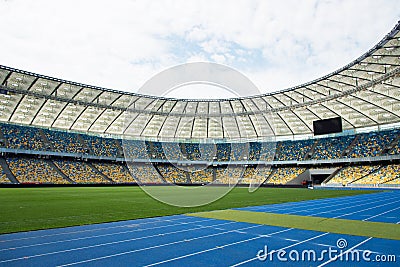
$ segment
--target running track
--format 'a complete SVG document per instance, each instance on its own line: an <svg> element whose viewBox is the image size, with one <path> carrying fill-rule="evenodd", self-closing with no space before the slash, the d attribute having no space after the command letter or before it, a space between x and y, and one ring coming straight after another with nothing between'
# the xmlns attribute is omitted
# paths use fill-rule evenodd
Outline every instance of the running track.
<svg viewBox="0 0 400 267"><path fill-rule="evenodd" d="M183 215L171 216L83 226L0 235L0 266L175 266L282 266L293 265L293 262L278 261L277 257L260 262L255 255L267 245L268 251L282 249L288 253L293 250L300 252L313 249L317 255L330 248L337 250L336 256L342 255L342 259L330 261L326 254L321 261L297 261L295 266L398 266L400 261L400 241L320 232L254 224L194 217ZM400 191L344 197L242 208L243 210L324 217L394 223L400 224ZM371 262L347 260L343 256L346 250L362 252L368 250L373 251L369 258ZM377 256L395 255L397 262L374 262ZM346 246L339 249L337 245L337 239L346 239Z"/></svg>

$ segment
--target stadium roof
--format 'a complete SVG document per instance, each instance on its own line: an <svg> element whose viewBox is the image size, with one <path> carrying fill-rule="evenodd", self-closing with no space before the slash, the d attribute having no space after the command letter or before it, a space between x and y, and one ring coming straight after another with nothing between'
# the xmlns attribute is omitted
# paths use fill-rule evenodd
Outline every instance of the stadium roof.
<svg viewBox="0 0 400 267"><path fill-rule="evenodd" d="M283 136L312 134L312 123L316 120L340 116L343 118L343 129L354 129L400 122L400 22L378 44L359 58L340 69L323 77L295 87L276 92L248 97L213 100L176 99L142 95L107 89L40 75L0 65L0 121L86 132L122 135L126 127L125 116L129 106L130 130L136 136L164 139L171 138L185 139L190 138L200 139L207 138L215 139L226 138L261 138L270 134L270 128L275 136Z"/></svg>

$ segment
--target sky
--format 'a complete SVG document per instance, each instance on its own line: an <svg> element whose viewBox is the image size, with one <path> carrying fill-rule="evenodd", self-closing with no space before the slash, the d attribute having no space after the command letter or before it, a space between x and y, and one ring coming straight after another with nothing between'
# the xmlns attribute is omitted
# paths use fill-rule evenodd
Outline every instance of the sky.
<svg viewBox="0 0 400 267"><path fill-rule="evenodd" d="M392 29L400 18L400 0L361 0L326 1L304 0L300 1L280 0L276 1L228 0L181 0L132 0L97 1L53 0L0 0L0 33L0 64L7 66L67 80L123 91L137 92L144 83L159 72L174 66L190 62L211 62L223 64L239 71L246 76L264 93L285 89L323 76L347 64L369 50ZM188 98L218 98L232 96L227 92L187 87L173 92L168 96Z"/></svg>

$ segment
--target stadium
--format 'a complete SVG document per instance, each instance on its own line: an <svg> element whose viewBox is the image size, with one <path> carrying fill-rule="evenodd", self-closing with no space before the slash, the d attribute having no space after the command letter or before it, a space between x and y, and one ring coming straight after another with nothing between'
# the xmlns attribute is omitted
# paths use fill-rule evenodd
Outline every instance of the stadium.
<svg viewBox="0 0 400 267"><path fill-rule="evenodd" d="M0 228L0 266L136 265L215 266L264 265L271 262L275 265L284 265L291 261L299 265L395 265L400 258L400 22L378 44L346 66L318 79L281 91L250 96L224 99L181 99L124 92L64 80L0 65L0 202L2 206ZM172 206L152 199L147 190L176 194L175 188L186 188L186 198L195 198L193 189L206 187L209 191L230 189L219 199L206 205ZM317 257L327 249L337 249L337 258Z"/></svg>

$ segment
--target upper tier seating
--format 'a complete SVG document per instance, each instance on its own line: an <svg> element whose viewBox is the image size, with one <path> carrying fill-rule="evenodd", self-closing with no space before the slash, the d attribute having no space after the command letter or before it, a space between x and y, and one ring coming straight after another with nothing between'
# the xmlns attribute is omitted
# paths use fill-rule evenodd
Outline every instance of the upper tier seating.
<svg viewBox="0 0 400 267"><path fill-rule="evenodd" d="M312 146L314 142L314 140L298 140L296 141L287 141L279 142L278 145L278 153L276 156L277 160L285 161L288 160L303 160L308 152L310 151Z"/></svg>
<svg viewBox="0 0 400 267"><path fill-rule="evenodd" d="M246 160L257 161L272 160L276 151L275 159L281 161L303 160L308 159L336 159L341 157L346 150L345 158L370 157L385 155L400 155L399 138L400 130L381 131L347 136L290 141L266 142L202 144L194 143L178 143L122 140L118 139L104 138L97 136L67 132L58 130L42 129L31 127L0 123L0 129L2 133L4 142L0 142L1 146L13 149L38 150L47 150L64 153L90 154L101 157L123 157L123 151L127 157L135 159L146 159L191 161L195 160L208 161L241 161Z"/></svg>
<svg viewBox="0 0 400 267"><path fill-rule="evenodd" d="M78 134L71 133L59 131L56 131L44 129L43 131L50 143L55 152L74 153L80 153L78 154L86 153L88 152L79 140L78 138Z"/></svg>
<svg viewBox="0 0 400 267"><path fill-rule="evenodd" d="M43 141L37 128L30 127L18 126L10 124L0 124L0 130L2 131L4 138L8 140L8 147L14 149L37 150L44 150Z"/></svg>
<svg viewBox="0 0 400 267"><path fill-rule="evenodd" d="M359 138L352 148L350 152L347 157L351 157L354 158L359 157L363 157L380 156L383 151L396 137L397 131L384 131L382 132L373 132L359 135Z"/></svg>
<svg viewBox="0 0 400 267"><path fill-rule="evenodd" d="M123 140L122 142L122 146L124 154L126 158L137 159L146 159L150 158L148 153L146 144L144 141L128 140Z"/></svg>
<svg viewBox="0 0 400 267"><path fill-rule="evenodd" d="M119 151L118 147L121 145L116 143L121 141L117 139L103 138L101 138L96 136L86 135L82 135L82 137L87 147L92 151L93 151L93 154L97 156L116 157L119 155L118 151Z"/></svg>
<svg viewBox="0 0 400 267"><path fill-rule="evenodd" d="M317 144L314 149L313 159L335 159L340 158L345 149L350 145L354 138L354 136L340 136L342 137L330 138L324 138L318 139Z"/></svg>
<svg viewBox="0 0 400 267"><path fill-rule="evenodd" d="M398 138L396 143L395 143L393 148L390 150L388 154L393 155L400 154L400 138ZM397 134L400 135L400 131L397 131Z"/></svg>

